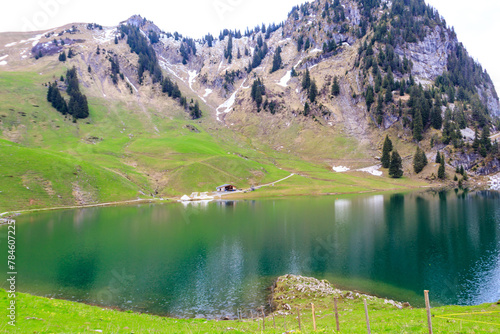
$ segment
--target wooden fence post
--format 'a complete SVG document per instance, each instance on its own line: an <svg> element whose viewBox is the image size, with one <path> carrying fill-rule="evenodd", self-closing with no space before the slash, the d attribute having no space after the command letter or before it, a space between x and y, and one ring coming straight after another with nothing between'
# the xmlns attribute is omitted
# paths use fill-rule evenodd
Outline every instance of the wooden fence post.
<svg viewBox="0 0 500 334"><path fill-rule="evenodd" d="M315 304L311 303L312 311L313 327L314 331L316 331L316 323L315 310L314 305Z"/></svg>
<svg viewBox="0 0 500 334"><path fill-rule="evenodd" d="M429 295L429 291L428 290L424 290L425 301L426 307L428 324L429 334L433 334L432 323L430 307Z"/></svg>
<svg viewBox="0 0 500 334"><path fill-rule="evenodd" d="M276 328L275 319L274 313L272 314L273 322L273 327Z"/></svg>
<svg viewBox="0 0 500 334"><path fill-rule="evenodd" d="M334 307L336 323L337 332L340 332L339 317L337 305L337 298L334 298Z"/></svg>
<svg viewBox="0 0 500 334"><path fill-rule="evenodd" d="M284 328L286 331L286 315L285 314L283 315L284 319Z"/></svg>
<svg viewBox="0 0 500 334"><path fill-rule="evenodd" d="M295 308L297 309L298 319L299 330L301 331L301 321L299 308Z"/></svg>
<svg viewBox="0 0 500 334"><path fill-rule="evenodd" d="M367 303L366 299L364 300L364 304L366 319L368 334L371 334L370 324L369 319Z"/></svg>

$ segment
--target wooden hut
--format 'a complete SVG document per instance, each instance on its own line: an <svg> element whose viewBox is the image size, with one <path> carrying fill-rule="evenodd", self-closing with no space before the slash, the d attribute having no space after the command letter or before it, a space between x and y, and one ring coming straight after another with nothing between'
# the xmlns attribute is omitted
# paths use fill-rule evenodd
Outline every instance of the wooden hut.
<svg viewBox="0 0 500 334"><path fill-rule="evenodd" d="M217 190L217 192L230 192L235 191L238 189L233 185L229 184L225 184L216 188Z"/></svg>

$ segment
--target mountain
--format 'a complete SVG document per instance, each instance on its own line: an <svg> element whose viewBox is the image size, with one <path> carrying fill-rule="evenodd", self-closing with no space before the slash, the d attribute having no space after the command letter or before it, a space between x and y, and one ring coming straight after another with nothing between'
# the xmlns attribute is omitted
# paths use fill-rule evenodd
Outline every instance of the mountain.
<svg viewBox="0 0 500 334"><path fill-rule="evenodd" d="M487 72L471 58L443 17L422 0L319 0L292 8L285 22L239 31L223 30L219 36L208 35L198 40L164 31L141 16L134 16L114 27L104 27L94 23L77 23L37 33L0 33L0 123L2 154L0 205L7 209L93 203L156 196L177 196L194 191L208 191L220 184L231 182L243 187L274 181L294 173L301 174L275 193L284 194L359 192L420 185L435 180L437 165L429 165L417 176L412 169L413 155L418 145L432 161L439 150L446 155L450 180L456 167L463 166L470 175L482 175L500 171L495 133L499 127L500 103L494 86ZM377 166L385 136L390 135L403 159L403 168L408 179L396 180L378 176ZM373 173L352 172L342 175L332 172L332 166L365 169ZM78 93L68 89L76 72Z"/></svg>

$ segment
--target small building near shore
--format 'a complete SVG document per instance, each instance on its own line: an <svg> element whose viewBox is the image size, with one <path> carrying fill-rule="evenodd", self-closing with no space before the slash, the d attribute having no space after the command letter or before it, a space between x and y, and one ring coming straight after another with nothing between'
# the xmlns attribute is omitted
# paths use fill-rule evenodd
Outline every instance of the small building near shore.
<svg viewBox="0 0 500 334"><path fill-rule="evenodd" d="M216 188L217 190L217 192L230 192L235 191L237 190L236 186L229 184L225 184Z"/></svg>

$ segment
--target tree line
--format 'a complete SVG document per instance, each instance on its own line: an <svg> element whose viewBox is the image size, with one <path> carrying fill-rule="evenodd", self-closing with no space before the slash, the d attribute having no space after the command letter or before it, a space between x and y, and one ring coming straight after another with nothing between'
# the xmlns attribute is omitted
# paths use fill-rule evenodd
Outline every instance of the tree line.
<svg viewBox="0 0 500 334"><path fill-rule="evenodd" d="M65 82L66 86L66 92L69 96L69 103L62 96L58 86L57 82L49 83L47 95L47 101L51 103L54 108L64 115L71 115L74 120L87 118L89 115L88 101L85 95L81 93L79 86L76 67L67 70Z"/></svg>

